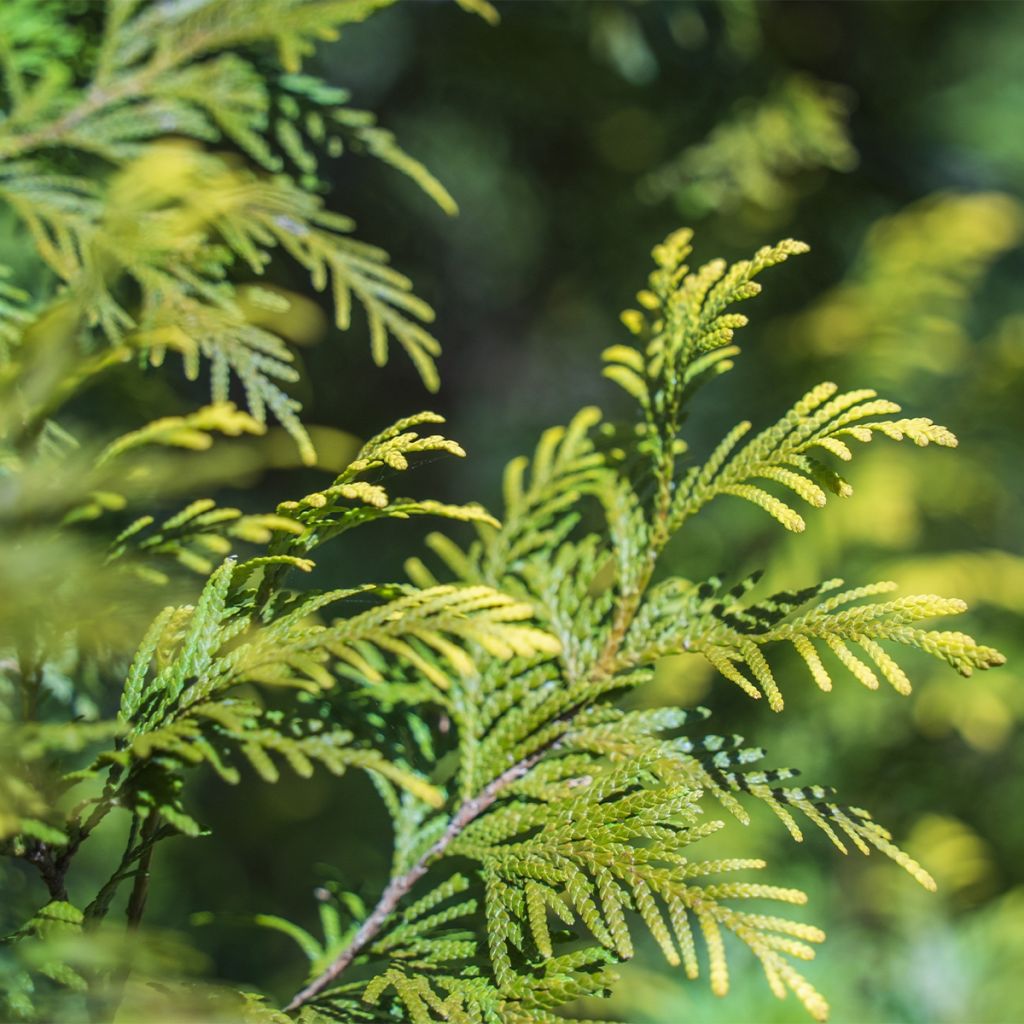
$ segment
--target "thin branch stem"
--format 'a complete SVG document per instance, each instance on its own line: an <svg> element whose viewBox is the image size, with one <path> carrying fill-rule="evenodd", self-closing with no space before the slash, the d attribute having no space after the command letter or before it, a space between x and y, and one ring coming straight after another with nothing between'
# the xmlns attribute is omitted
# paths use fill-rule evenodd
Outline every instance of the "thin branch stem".
<svg viewBox="0 0 1024 1024"><path fill-rule="evenodd" d="M133 815L132 830L129 840L129 851L132 837L138 831L139 843L130 856L127 849L115 879L126 874L126 865L136 858L139 862L134 874L134 883L128 902L126 913L128 931L133 932L139 928L144 911L149 888L150 866L154 845L160 837L159 816L154 809L139 827L139 815ZM134 966L135 954L130 942L126 947L126 955L111 976L108 990L104 1017L99 1019L110 1020L115 1019L124 996L125 988Z"/></svg>
<svg viewBox="0 0 1024 1024"><path fill-rule="evenodd" d="M102 887L89 905L85 908L84 915L86 919L103 918L122 880L130 875L130 866L138 854L135 846L140 822L138 815L133 814L125 847L121 860L113 874Z"/></svg>
<svg viewBox="0 0 1024 1024"><path fill-rule="evenodd" d="M674 471L674 459L670 458L655 466L655 475L658 482L658 488L654 506L653 527L647 549L644 566L629 594L625 594L616 611L610 632L590 674L592 680L604 679L614 674L617 668L616 661L618 654L653 576L660 555L671 536L669 521Z"/></svg>
<svg viewBox="0 0 1024 1024"><path fill-rule="evenodd" d="M285 1008L286 1012L294 1011L317 996L349 966L360 952L375 938L403 898L468 825L487 810L498 798L506 787L523 777L546 754L562 741L555 740L511 767L492 781L475 797L464 802L452 818L443 834L406 873L391 880L374 909L360 927L349 944L327 968L296 995Z"/></svg>
<svg viewBox="0 0 1024 1024"><path fill-rule="evenodd" d="M133 886L128 903L126 913L129 930L137 930L140 925L148 895L150 875L150 866L159 822L157 813L153 811L145 821L141 830L141 852Z"/></svg>

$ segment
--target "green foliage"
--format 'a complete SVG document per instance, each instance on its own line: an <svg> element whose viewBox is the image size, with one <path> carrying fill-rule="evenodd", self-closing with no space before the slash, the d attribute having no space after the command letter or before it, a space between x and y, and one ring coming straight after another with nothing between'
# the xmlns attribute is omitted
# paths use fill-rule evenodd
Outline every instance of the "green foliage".
<svg viewBox="0 0 1024 1024"><path fill-rule="evenodd" d="M972 195L938 194L875 223L865 238L850 279L823 296L791 325L794 342L823 358L856 352L861 366L879 380L896 380L910 372L942 373L951 371L967 354L968 338L963 324L967 303L985 271L1001 254L1019 243L1024 233L1024 216L1018 201L1005 194L980 192Z"/></svg>
<svg viewBox="0 0 1024 1024"><path fill-rule="evenodd" d="M505 471L503 520L477 506L393 495L387 476L463 447L424 428L444 421L430 412L404 418L369 440L328 483L261 514L195 496L195 485L221 483L217 451L261 437L268 408L314 460L295 400L281 387L298 375L285 340L254 321L252 306L280 313L287 301L271 288L241 291L240 274L262 275L279 249L305 270L316 290L332 287L337 326L348 327L352 297L364 307L378 363L392 337L406 348L428 386L436 386L429 309L316 193L320 153L360 147L411 176L447 210L455 207L443 188L345 95L299 70L314 42L383 5L375 0L211 0L176 5L111 0L99 39L82 30L45 40L76 8L11 7L17 26L2 47L6 109L0 128L0 199L19 217L46 284L31 293L1 284L3 549L0 852L39 874L44 890L0 948L8 1011L18 1019L74 1019L75 1014L271 1021L553 1022L575 998L607 996L641 936L650 935L669 964L728 992L727 933L754 954L776 996L792 992L817 1020L828 1005L795 965L811 958L824 933L775 909L807 901L796 889L733 877L766 866L737 843L736 856L706 857L699 844L766 807L797 841L808 821L841 850L880 851L929 889L933 879L864 809L843 805L822 785L788 785L796 770L763 768L764 751L736 735L707 731L707 711L643 703L662 658L696 653L751 696L784 707L765 645L792 645L821 689L831 689L830 657L870 689L883 677L903 695L911 683L885 644L922 649L966 675L1004 660L963 633L921 628L921 621L963 612L963 602L929 595L877 600L889 582L843 589L837 580L752 599L758 576L691 581L664 573L664 549L717 496L743 497L796 533L805 521L771 486L816 507L852 488L828 463L877 435L952 448L951 432L869 392L821 384L750 441L743 422L699 462L681 436L697 388L730 369L746 318L732 307L759 294L758 275L808 248L789 239L730 266L721 259L690 270L690 231L678 231L653 250L655 269L623 320L634 341L605 350L605 374L634 400L629 419L612 424L587 407ZM374 908L333 882L318 890L321 938L281 915L252 919L295 940L309 964L305 987L280 1011L262 994L197 986L141 931L157 846L172 837L204 835L188 784L198 767L236 785L245 769L270 785L291 774L367 772L394 824L391 877ZM195 411L160 417L115 438L70 431L72 401L92 379L139 355L139 369L159 365L168 349L179 351L192 378L209 362L214 402ZM323 545L373 521L426 515L472 526L468 545L431 534L432 561L408 561L409 582L375 582L325 589L300 585ZM82 846L120 823L124 852L86 905L70 902L67 882ZM230 401L232 376L242 382L248 413ZM123 899L128 934L109 923ZM462 4L491 19L486 2Z"/></svg>
<svg viewBox="0 0 1024 1024"><path fill-rule="evenodd" d="M419 842L403 838L398 864L412 874L446 855L476 860L487 914L486 951L500 990L511 993L553 954L550 913L623 960L634 951L626 911L634 912L670 960L697 974L693 924L703 934L713 989L724 993L728 984L721 930L731 930L754 951L777 995L791 988L815 1017L825 1015L825 1003L787 958L813 955L803 939L819 935L809 926L736 910L730 900L799 897L761 884L708 881L705 876L762 865L746 860L695 863L684 851L723 823L702 817L701 796L710 792L744 820L737 792L765 801L799 839L790 807L800 811L845 850L844 838L863 852L880 849L930 888L932 881L865 812L835 805L821 787L779 788L773 784L791 773L740 769L763 754L720 736L704 735L674 708L625 713L606 702L647 682L660 656L690 652L703 654L725 676L780 711L783 700L760 646L783 639L795 645L823 690L832 685L814 642L821 641L862 684L878 687L878 677L846 645L858 643L898 692L908 692L908 679L879 640L920 647L963 671L1001 663L1002 656L959 633L922 630L916 621L963 611L963 603L930 596L852 604L893 589L886 583L835 593L839 580L751 603L744 600L756 577L722 593L720 578L697 584L673 578L651 585L660 553L689 517L719 494L737 493L766 508L790 528L798 528L795 511L744 480L767 477L819 506L825 495L814 479L832 480L838 494L848 491L836 474L803 454L813 446L841 459L850 457L844 436L868 441L873 434L951 445L952 434L928 420L868 419L899 410L864 390L835 397L835 385L817 387L779 423L728 459L745 428L733 432L703 465L692 465L677 431L696 383L729 367L733 333L746 319L725 311L730 303L757 293L753 276L805 247L786 241L728 269L720 260L690 273L688 231L655 248L656 271L638 301L651 315L630 311L623 318L639 337L639 348L617 346L605 353L611 375L641 406L630 452L619 429L603 447L595 438L597 410L584 410L567 429L547 432L530 463L517 459L506 476L507 515L503 528L480 525L480 539L464 552L436 535L430 546L464 583L493 585L534 601L540 620L561 642L554 662L496 665L445 704L459 733L463 803L438 839L439 824L429 821ZM433 1017L406 969L394 995L414 1019L443 1019L449 1004L436 1004ZM594 532L587 505L601 507L607 531ZM416 560L410 574L423 586L435 577Z"/></svg>
<svg viewBox="0 0 1024 1024"><path fill-rule="evenodd" d="M848 171L857 165L857 154L848 136L849 99L842 90L803 75L792 75L764 98L740 103L731 117L718 125L703 142L692 145L670 161L646 175L639 184L642 197L651 203L671 197L687 217L730 212L741 206L774 213L791 205L795 190L793 180L800 172L822 169Z"/></svg>
<svg viewBox="0 0 1024 1024"><path fill-rule="evenodd" d="M268 409L293 433L307 462L316 456L285 386L299 377L286 341L254 323L239 299L238 270L262 276L278 251L304 268L316 289L332 288L337 327L349 327L353 297L366 311L375 361L383 364L391 337L406 349L430 389L436 389L438 343L421 325L434 315L380 249L351 238L352 220L325 209L321 199L283 172L285 162L269 148L266 137L273 119L277 141L293 166L314 176L321 143L333 151L323 118L352 133L365 149L406 173L451 213L454 207L444 188L363 113L345 108L347 97L297 73L300 61L314 43L384 4L377 0L265 0L247 4L212 2L176 7L113 3L100 45L49 23L59 20L49 12L38 24L11 12L21 29L6 47L7 108L0 129L0 198L21 220L42 261L58 282L56 301L75 322L70 332L82 346L107 345L160 362L169 347L182 353L187 376L197 377L202 359L209 363L213 402L227 401L231 375L241 381L251 413L263 423ZM77 47L71 59L87 67L83 83L67 81L67 65L21 56L20 34L30 49L43 34L44 29ZM253 48L274 45L286 73L268 82ZM0 313L8 324L18 313L5 289ZM97 161L89 176L64 171L70 153L84 169ZM257 295L278 310L288 305L282 294L264 291ZM245 160L197 144L236 146ZM6 348L15 348L9 327L3 327Z"/></svg>

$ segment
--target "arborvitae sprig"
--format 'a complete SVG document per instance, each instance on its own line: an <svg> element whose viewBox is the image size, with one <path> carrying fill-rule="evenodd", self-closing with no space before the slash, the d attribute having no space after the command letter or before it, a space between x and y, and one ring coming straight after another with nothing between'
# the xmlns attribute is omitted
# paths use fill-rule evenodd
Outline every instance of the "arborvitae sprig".
<svg viewBox="0 0 1024 1024"><path fill-rule="evenodd" d="M307 462L314 458L311 442L297 415L299 405L284 388L299 376L285 340L250 321L239 299L237 267L262 276L276 252L303 266L316 290L332 289L337 327L348 328L353 298L367 313L374 359L384 363L390 337L405 347L429 388L436 389L438 343L422 325L434 318L430 307L412 294L409 279L388 266L384 251L351 238L353 220L325 209L320 198L289 178L265 141L271 122L292 163L309 174L318 166L314 146L325 138L324 118L352 128L367 150L414 179L450 213L455 207L444 188L386 132L361 113L345 109L345 95L297 72L316 40L336 37L338 27L364 18L388 0L215 0L186 6L111 2L99 48L64 24L50 30L74 51L68 64L42 58L34 32L15 32L1 51L7 101L0 123L0 198L22 221L43 263L57 276L61 304L76 321L70 331L88 345L92 333L125 355L140 351L158 364L169 347L182 352L188 376L198 376L201 358L209 363L214 402L227 401L231 375L241 381L251 413L262 423L268 410L293 433ZM0 293L0 342L8 353L18 348L21 292L5 285ZM285 76L267 82L265 47L274 47ZM93 174L67 173L60 158L73 153L82 167L97 159ZM292 123L301 116L299 95L323 110L306 113L303 132ZM267 291L263 299L280 310L288 301ZM68 81L67 67L82 67L83 81ZM245 161L212 148L237 147Z"/></svg>
<svg viewBox="0 0 1024 1024"><path fill-rule="evenodd" d="M722 494L748 498L792 530L804 527L796 511L752 479L783 487L815 507L824 504L826 488L848 497L851 488L819 456L849 459L849 440L868 441L875 435L952 446L952 433L924 418L888 419L899 408L866 390L840 394L832 383L813 389L779 422L737 450L748 423L731 432L703 464L693 462L678 430L697 384L731 366L733 333L747 321L728 306L758 293L755 276L807 247L787 240L731 267L719 260L689 271L690 233L680 231L654 250L656 269L625 321L639 340L606 351L607 374L637 400L641 413L631 442L621 429L610 443L601 436L599 411L584 409L567 428L547 431L532 458L515 460L506 472L504 524L478 523L478 540L464 550L437 534L429 544L462 585L496 587L529 602L560 645L556 655L485 662L437 698L454 728L458 765L442 814L417 809L415 796L392 797L396 828L395 872L376 907L331 952L318 945L307 984L290 1008L355 1014L360 1000L416 1021L540 1019L552 1008L550 981L562 941L589 944L590 968L632 955L635 926L650 932L668 960L695 977L701 968L696 935L701 934L712 987L721 994L729 987L722 930L731 931L756 954L776 995L792 990L815 1017L825 1017L826 1003L794 966L822 936L813 926L741 908L747 898L803 902L802 894L758 883L718 880L721 873L764 866L748 856L702 863L688 849L725 823L705 815L709 799L745 822L744 798L762 801L799 840L798 814L824 832L839 849L879 850L931 889L932 880L865 811L838 804L824 787L782 785L794 772L753 767L764 751L701 728L702 718L671 707L627 712L615 707L615 696L647 683L660 656L690 652L703 655L726 677L781 711L783 698L761 647L779 640L792 643L823 690L832 684L820 652L827 649L864 685L878 687L877 672L850 650L855 643L899 693L909 691L909 679L882 644L909 644L946 660L963 673L1001 663L1003 656L962 634L921 629L920 620L963 611L962 602L927 595L871 602L893 588L887 582L841 591L836 580L758 600L747 597L757 575L726 590L718 577L701 584L673 578L651 585L661 552L690 517ZM426 875L438 881L425 906L442 909L417 929L401 923L402 903ZM565 978L563 997L600 993L608 983L605 967ZM408 569L418 586L435 587L441 577L418 559ZM426 691L406 686L390 690L391 702L431 700ZM374 981L339 981L353 963ZM466 890L467 896L445 907L445 897ZM473 878L463 878L465 861L476 864Z"/></svg>

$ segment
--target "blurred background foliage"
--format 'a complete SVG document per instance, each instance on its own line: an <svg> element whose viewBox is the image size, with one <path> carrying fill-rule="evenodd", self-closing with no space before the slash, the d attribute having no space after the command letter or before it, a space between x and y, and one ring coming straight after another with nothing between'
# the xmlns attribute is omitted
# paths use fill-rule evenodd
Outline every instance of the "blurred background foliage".
<svg viewBox="0 0 1024 1024"><path fill-rule="evenodd" d="M1020 436L1024 427L1024 132L1024 4L990 3L513 2L501 5L498 29L449 5L420 0L387 11L319 50L315 69L387 125L454 195L461 213L451 220L400 178L345 156L323 185L329 206L352 211L438 310L442 392L428 398L411 366L373 367L364 337L339 338L320 300L282 272L274 284L293 301L288 314L253 308L302 349L302 378L296 386L324 462L343 463L356 439L427 404L446 414L471 458L417 470L440 499L496 501L502 464L583 403L598 402L612 417L621 398L597 373L600 349L622 337L616 318L640 283L650 245L682 222L697 228L697 256L738 258L761 243L792 235L813 248L753 304L743 360L688 430L698 456L741 416L763 425L819 379L883 388L912 415L933 415L959 434L960 452L877 450L851 468L855 497L815 517L796 546L739 501L695 522L671 569L694 578L731 566L766 569L768 587L800 586L827 576L898 579L904 590L957 594L972 604L971 631L1008 653L1007 669L967 681L918 661L913 696L865 693L850 682L827 696L794 686L785 715L775 717L689 659L667 660L659 674L657 699L707 704L769 749L776 764L799 760L814 781L842 782L845 795L875 812L940 881L937 897L917 891L887 861L838 858L815 837L795 856L775 823L755 820L753 837L780 883L804 888L831 939L808 974L833 1002L835 1021L1000 1022L1024 1015L1024 842L1023 647L1024 553ZM193 940L220 974L283 991L297 980L286 939L223 916L256 906L298 920L325 879L371 896L387 870L379 855L388 824L368 784L318 776L309 782L228 786L205 778L194 798L220 838L161 850L164 884L151 894L152 922L186 931L195 906L221 911ZM804 1020L799 1005L773 1001L752 962L724 1002L648 957L630 968L613 1012L635 1022ZM203 402L205 385L118 371L77 401L76 415L108 432ZM315 483L278 429L240 469L248 487L218 496L248 511L263 510ZM379 525L373 546L328 551L318 570L336 582L399 578L411 535ZM19 275L19 244L0 230L0 261ZM107 835L107 855L124 841Z"/></svg>

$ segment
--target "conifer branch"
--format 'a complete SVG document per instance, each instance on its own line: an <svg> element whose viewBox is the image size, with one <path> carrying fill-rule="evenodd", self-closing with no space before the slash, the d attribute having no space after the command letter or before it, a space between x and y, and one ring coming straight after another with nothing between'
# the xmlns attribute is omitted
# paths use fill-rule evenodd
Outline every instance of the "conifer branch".
<svg viewBox="0 0 1024 1024"><path fill-rule="evenodd" d="M491 782L476 796L463 802L451 819L443 834L415 863L409 870L391 880L372 911L357 931L349 944L326 969L295 995L285 1008L285 1012L292 1012L313 999L342 974L357 956L378 934L393 914L401 901L444 853L465 828L490 808L510 785L524 777L543 757L559 745L560 738L551 741L542 748L512 766Z"/></svg>
<svg viewBox="0 0 1024 1024"><path fill-rule="evenodd" d="M492 807L507 788L525 777L531 769L563 744L575 718L587 705L588 701L581 701L557 718L554 723L557 730L538 748L493 779L475 796L463 801L441 836L405 873L392 878L379 900L346 947L320 974L294 996L285 1008L285 1012L293 1012L316 997L342 974L379 933L394 913L402 900L467 827ZM635 590L621 602L600 655L597 659L588 679L572 681L576 687L597 686L616 672L616 661L655 568L659 554L671 535L668 523L671 500L672 468L670 464L660 477L654 515L655 526L651 533L649 545L642 558L643 566Z"/></svg>
<svg viewBox="0 0 1024 1024"><path fill-rule="evenodd" d="M635 910L668 959L696 978L693 925L705 935L713 991L724 995L729 982L720 930L729 929L757 956L776 995L794 992L813 1016L823 1020L828 1005L786 957L809 959L822 934L810 925L743 912L723 901L765 897L802 903L802 893L743 882L696 884L702 874L763 867L759 860L692 862L685 848L724 824L699 817L698 802L707 794L741 821L750 820L737 795L762 801L799 840L796 811L822 831L839 850L880 851L928 889L935 883L865 811L835 803L824 786L777 787L795 773L789 769L747 770L764 752L742 746L742 738L678 732L694 715L671 707L624 713L612 700L614 692L644 684L662 654L701 653L726 677L780 711L783 702L760 646L782 640L794 644L823 690L831 684L812 644L826 644L864 685L878 686L876 676L843 643L860 645L898 691L907 692L909 681L879 641L920 647L964 672L1001 664L1002 655L962 634L918 629L918 619L961 612L963 603L926 595L847 608L850 603L891 589L879 583L813 601L840 585L834 581L750 603L742 600L758 574L724 592L717 577L698 585L674 577L651 586L660 554L690 516L718 494L736 494L760 505L793 530L803 525L790 506L747 480L768 479L816 506L824 503L824 486L846 497L850 487L808 449L847 460L850 440L867 441L874 435L953 447L954 436L928 419L878 419L899 409L868 391L841 393L829 383L811 391L779 422L733 453L748 424L733 431L703 466L677 471L688 446L678 437L688 399L701 379L729 369L733 335L747 320L725 309L758 293L754 276L807 248L787 240L731 267L719 260L689 272L689 232L678 232L654 251L657 269L637 301L647 313L627 312L622 319L638 338L637 347L615 346L606 352L607 375L638 401L642 415L632 453L601 451L590 431L613 434L594 409L583 410L568 427L545 432L532 459L515 459L506 472L504 525L479 524L479 539L466 550L434 534L429 545L464 585L489 585L535 603L540 621L560 640L561 650L550 663L495 664L452 697L464 792L472 792L503 764L545 752L530 772L448 842L448 853L476 861L485 892L486 935L476 956L488 955L493 987L485 997L475 987L476 965L460 976L442 960L469 955L476 937L450 947L439 931L435 964L412 909L369 951L384 956L409 941L404 957L428 956L418 967L396 955L356 999L357 982L324 993L334 1010L378 1003L386 989L413 1020L459 1019L469 1005L475 1014L533 1012L544 990L537 974L553 955L548 913L585 932L616 959L629 959L634 949L625 910ZM608 535L582 531L583 503L598 499ZM427 566L414 559L408 573L421 587L439 584ZM458 915L451 907L438 916L439 925Z"/></svg>
<svg viewBox="0 0 1024 1024"><path fill-rule="evenodd" d="M492 807L506 789L522 778L545 757L560 747L575 717L586 705L581 701L556 719L557 731L538 748L493 779L475 796L463 801L440 837L406 872L391 879L377 903L343 951L287 1004L284 1012L292 1012L315 998L342 974L379 933L394 913L402 900L467 827ZM668 518L671 501L671 467L660 480L655 515L656 525L648 548L643 557L644 566L634 593L618 607L615 621L588 680L575 680L576 684L597 684L614 674L617 657L655 567L661 549L669 538Z"/></svg>

